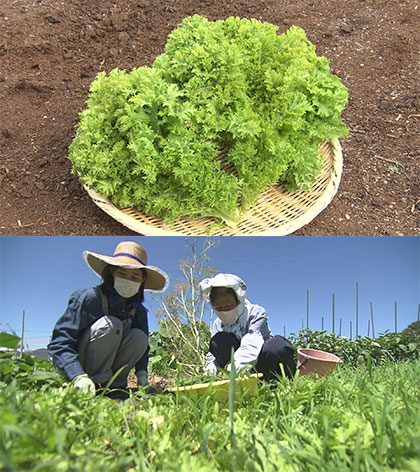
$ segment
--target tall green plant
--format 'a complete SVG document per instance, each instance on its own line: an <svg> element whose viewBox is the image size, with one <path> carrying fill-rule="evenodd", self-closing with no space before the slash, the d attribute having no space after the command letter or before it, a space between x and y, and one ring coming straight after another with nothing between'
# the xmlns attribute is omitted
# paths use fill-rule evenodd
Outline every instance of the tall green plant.
<svg viewBox="0 0 420 472"><path fill-rule="evenodd" d="M202 240L195 238L185 238L188 255L177 263L183 275L173 283L173 289L167 292L162 296L157 297L161 308L155 313L159 320L158 331L161 339L155 338L155 351L151 351L151 362L161 371L165 370L163 363L168 362L168 370L173 372L177 366L183 375L191 375L203 373L205 363L205 355L208 350L210 335L209 325L204 321L206 306L198 291L198 284L203 278L214 275L217 271L210 266L209 252L217 243L216 239L207 238ZM155 354L161 356L159 364L152 359Z"/></svg>
<svg viewBox="0 0 420 472"><path fill-rule="evenodd" d="M420 340L420 321L414 321L406 328L401 332L401 335L406 336L404 335L412 336L416 334L418 339Z"/></svg>

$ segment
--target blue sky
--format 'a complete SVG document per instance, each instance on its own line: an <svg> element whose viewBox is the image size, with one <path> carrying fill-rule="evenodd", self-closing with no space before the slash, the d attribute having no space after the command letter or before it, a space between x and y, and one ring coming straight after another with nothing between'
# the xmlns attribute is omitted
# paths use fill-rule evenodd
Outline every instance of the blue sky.
<svg viewBox="0 0 420 472"><path fill-rule="evenodd" d="M415 237L219 237L217 246L209 251L211 265L220 271L238 274L248 285L247 299L266 308L271 329L276 334L298 332L307 319L307 292L309 288L309 328L320 331L324 319L324 329L332 330L333 293L335 300L335 332L339 332L341 317L342 335L350 336L350 321L355 336L356 281L359 285L359 334L367 336L368 322L371 318L370 301L373 307L375 334L395 328L395 301L397 305L398 332L417 319L420 301L420 238ZM150 264L164 269L174 281L180 274L176 263L187 255L185 238L178 237L4 237L0 238L0 322L3 329L21 334L22 311L25 310L25 338L30 348L45 347L56 321L65 309L70 295L74 290L95 285L101 280L88 268L82 258L82 250L90 250L111 256L118 241L129 239L137 241L147 250ZM157 322L154 313L159 305L146 294L150 330L157 330Z"/></svg>

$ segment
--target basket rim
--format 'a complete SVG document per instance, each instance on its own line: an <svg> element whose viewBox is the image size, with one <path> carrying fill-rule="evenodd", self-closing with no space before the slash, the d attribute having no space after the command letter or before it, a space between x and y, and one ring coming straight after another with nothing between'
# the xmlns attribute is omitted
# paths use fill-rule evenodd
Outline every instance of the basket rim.
<svg viewBox="0 0 420 472"><path fill-rule="evenodd" d="M131 208L123 209L118 208L106 198L101 196L94 190L85 185L84 188L95 204L112 218L133 231L146 236L184 236L191 235L214 236L222 235L241 236L284 236L292 233L309 223L328 206L337 192L342 174L343 161L342 150L339 140L335 138L323 143L319 148L328 147L327 151L331 154L330 160L331 168L326 185L322 192L312 204L298 216L276 226L257 231L245 231L239 228L220 227L212 218L203 218L192 221L185 219L195 229L192 231L174 230L160 220L160 224L145 223L133 216L151 217ZM255 211L258 206L262 196L276 187L271 187L260 195L260 199L258 203L245 213L245 217L238 226L249 223L247 215ZM214 230L195 228L196 221L207 222L208 226L215 226ZM306 196L310 195L317 184L318 179L310 191L301 191L291 194L297 197L301 194ZM330 156L324 155L324 161ZM174 223L184 220L180 219Z"/></svg>

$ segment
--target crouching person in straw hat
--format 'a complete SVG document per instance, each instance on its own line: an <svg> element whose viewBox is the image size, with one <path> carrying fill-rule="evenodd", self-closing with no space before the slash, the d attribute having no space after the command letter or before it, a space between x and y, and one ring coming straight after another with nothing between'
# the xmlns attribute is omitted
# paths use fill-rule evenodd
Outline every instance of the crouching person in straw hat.
<svg viewBox="0 0 420 472"><path fill-rule="evenodd" d="M66 311L56 323L48 350L56 368L63 372L75 386L94 395L98 386L104 386L122 368L112 384L112 388L127 388L127 375L134 366L139 385L146 387L148 383L148 328L147 311L143 304L144 298L144 290L164 291L169 283L168 276L161 270L147 264L147 252L136 242L119 242L112 257L88 251L83 252L84 260L94 272L102 278L102 284L86 289L78 290L71 295Z"/></svg>
<svg viewBox="0 0 420 472"><path fill-rule="evenodd" d="M236 372L252 368L263 374L264 380L272 380L282 373L282 368L288 377L292 377L296 370L296 363L294 357L294 346L285 338L278 335L273 336L270 330L265 309L260 306L251 303L245 298L246 292L246 284L236 275L221 273L213 277L202 280L199 285L202 296L210 303L217 317L213 324L211 332L210 348L206 358L206 371L217 374L218 367L230 369L231 353L234 349L234 361Z"/></svg>

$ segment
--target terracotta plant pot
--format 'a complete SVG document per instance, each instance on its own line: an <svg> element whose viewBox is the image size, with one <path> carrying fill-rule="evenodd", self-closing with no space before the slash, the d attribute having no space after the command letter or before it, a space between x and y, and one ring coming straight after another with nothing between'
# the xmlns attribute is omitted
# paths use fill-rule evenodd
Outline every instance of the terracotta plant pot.
<svg viewBox="0 0 420 472"><path fill-rule="evenodd" d="M321 377L329 374L336 368L337 364L341 364L342 360L335 355L327 352L313 349L298 349L298 362L299 376L310 374L316 374Z"/></svg>

